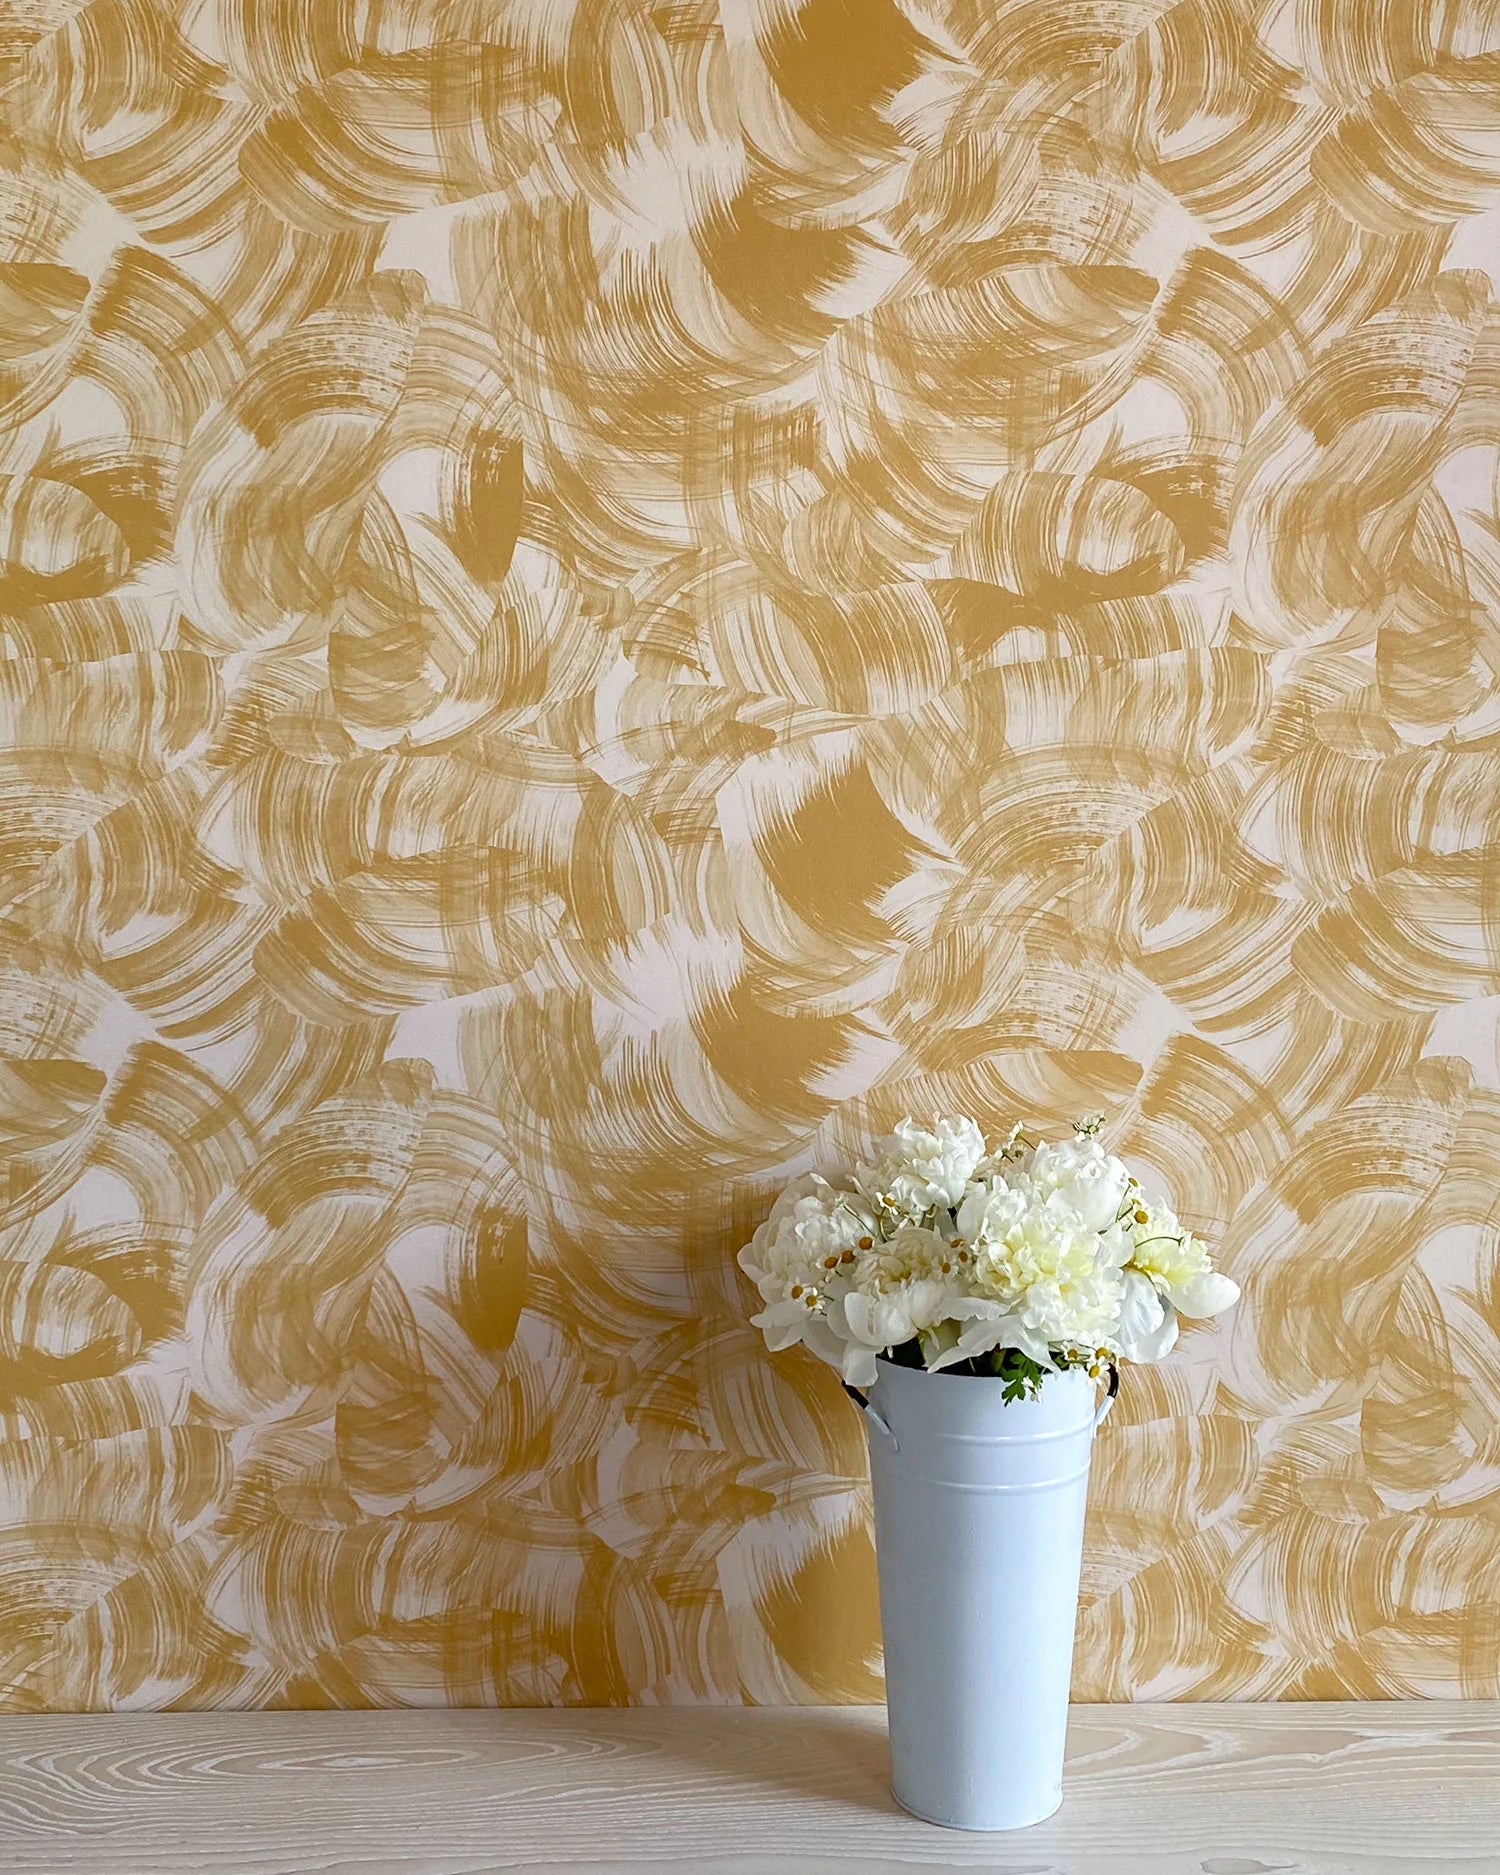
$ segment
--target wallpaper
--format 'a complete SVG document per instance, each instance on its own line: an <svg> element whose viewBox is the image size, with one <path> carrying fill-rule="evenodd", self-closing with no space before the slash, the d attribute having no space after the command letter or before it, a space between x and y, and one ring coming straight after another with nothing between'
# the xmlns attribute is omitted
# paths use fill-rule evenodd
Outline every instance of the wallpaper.
<svg viewBox="0 0 1500 1875"><path fill-rule="evenodd" d="M1080 1699L1500 1695L1500 3L1451 0L0 0L0 1704L13 1708L854 1700L880 1694L863 1432L833 1376L802 1355L766 1356L733 1257L786 1177L912 1112L1056 1125L1096 1108L1245 1288L1235 1314L1128 1381L1097 1451L1075 1690Z"/></svg>

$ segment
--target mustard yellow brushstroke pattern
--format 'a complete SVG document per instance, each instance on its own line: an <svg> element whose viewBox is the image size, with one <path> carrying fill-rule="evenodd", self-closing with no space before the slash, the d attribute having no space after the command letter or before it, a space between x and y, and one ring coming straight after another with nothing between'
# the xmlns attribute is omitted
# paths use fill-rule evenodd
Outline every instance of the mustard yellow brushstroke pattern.
<svg viewBox="0 0 1500 1875"><path fill-rule="evenodd" d="M871 1699L880 1667L862 1430L826 1370L764 1355L732 1257L784 1178L913 1110L1055 1125L1097 1106L1245 1288L1235 1314L1128 1384L1098 1456L1076 1676L1083 1699L1500 1695L1500 18L1486 0L0 0L0 1704L8 1709Z"/></svg>

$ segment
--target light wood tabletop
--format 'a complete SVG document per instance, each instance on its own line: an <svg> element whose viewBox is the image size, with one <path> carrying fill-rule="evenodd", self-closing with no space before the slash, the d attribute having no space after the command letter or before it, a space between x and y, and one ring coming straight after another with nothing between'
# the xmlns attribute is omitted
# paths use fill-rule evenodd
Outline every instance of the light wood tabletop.
<svg viewBox="0 0 1500 1875"><path fill-rule="evenodd" d="M1075 1707L1065 1806L1051 1821L1015 1835L971 1837L910 1819L890 1799L883 1709L676 1709L0 1717L0 1870L36 1875L346 1875L485 1875L489 1871L733 1871L735 1875L853 1875L854 1871L986 1869L1032 1875L1451 1875L1500 1870L1500 1704L1158 1706Z"/></svg>

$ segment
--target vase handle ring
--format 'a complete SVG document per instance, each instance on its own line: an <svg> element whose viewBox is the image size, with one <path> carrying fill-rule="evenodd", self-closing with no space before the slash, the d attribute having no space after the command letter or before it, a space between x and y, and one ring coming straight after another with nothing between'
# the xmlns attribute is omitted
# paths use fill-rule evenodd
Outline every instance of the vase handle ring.
<svg viewBox="0 0 1500 1875"><path fill-rule="evenodd" d="M1113 1408L1118 1397L1120 1382L1118 1365L1111 1361L1109 1368L1109 1374L1107 1390L1094 1416L1092 1424L1095 1431L1101 1426Z"/></svg>
<svg viewBox="0 0 1500 1875"><path fill-rule="evenodd" d="M843 1389L862 1411L870 1422L885 1436L891 1440L893 1449L899 1450L899 1445L891 1428L879 1411L871 1405L865 1393L846 1382L841 1382Z"/></svg>

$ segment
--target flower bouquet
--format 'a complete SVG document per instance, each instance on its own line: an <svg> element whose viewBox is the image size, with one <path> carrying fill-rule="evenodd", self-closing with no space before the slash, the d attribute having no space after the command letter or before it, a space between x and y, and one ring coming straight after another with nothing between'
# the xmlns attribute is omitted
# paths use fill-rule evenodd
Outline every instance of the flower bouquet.
<svg viewBox="0 0 1500 1875"><path fill-rule="evenodd" d="M1118 1363L1159 1361L1176 1343L1179 1319L1215 1316L1238 1297L1237 1285L1214 1269L1206 1246L1101 1143L1097 1118L1077 1121L1071 1141L1034 1141L1017 1125L993 1148L972 1119L948 1116L923 1127L907 1119L850 1173L815 1171L790 1184L738 1259L764 1304L753 1318L773 1352L801 1343L834 1367L867 1414L896 1798L919 1815L962 1828L1012 1828L1041 1819L1061 1802L1061 1776L1091 1440L1118 1388Z"/></svg>

